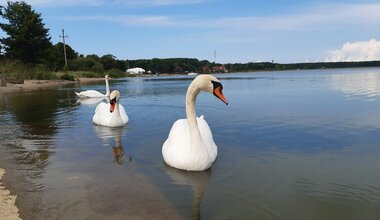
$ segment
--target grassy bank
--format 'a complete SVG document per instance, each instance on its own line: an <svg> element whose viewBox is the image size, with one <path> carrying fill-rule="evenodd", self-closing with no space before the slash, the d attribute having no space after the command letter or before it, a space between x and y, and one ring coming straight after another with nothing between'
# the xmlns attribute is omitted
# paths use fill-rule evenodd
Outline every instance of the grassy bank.
<svg viewBox="0 0 380 220"><path fill-rule="evenodd" d="M44 65L31 65L25 64L15 61L0 61L0 75L1 75L8 79L18 79L29 80L33 79L42 80L54 80L58 79L71 80L73 81L78 78L96 78L103 77L107 74L114 78L126 77L125 72L118 69L111 69L107 71L100 72L84 71L54 71L50 69Z"/></svg>

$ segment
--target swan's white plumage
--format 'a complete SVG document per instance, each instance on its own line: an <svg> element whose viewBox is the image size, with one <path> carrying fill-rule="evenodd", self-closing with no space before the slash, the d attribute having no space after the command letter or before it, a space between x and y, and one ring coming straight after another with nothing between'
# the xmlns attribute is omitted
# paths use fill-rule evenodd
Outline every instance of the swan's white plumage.
<svg viewBox="0 0 380 220"><path fill-rule="evenodd" d="M173 125L166 140L163 145L162 150L163 159L168 165L179 169L191 171L200 171L205 170L211 167L217 156L217 147L213 139L212 133L208 125L203 116L199 117L196 117L195 104L196 98L200 91L204 91L212 93L219 98L228 105L228 103L221 91L222 87L218 79L210 75L200 75L195 78L188 88L186 95L186 119L177 120Z"/></svg>
<svg viewBox="0 0 380 220"><path fill-rule="evenodd" d="M75 92L77 96L81 97L82 98L96 98L105 97L107 96L103 94L98 91L94 90L85 90L87 91L78 92L80 93Z"/></svg>
<svg viewBox="0 0 380 220"><path fill-rule="evenodd" d="M93 117L93 123L104 126L113 127L118 127L123 126L128 123L129 119L127 114L124 108L120 103L119 105L119 96L117 99L116 106L113 112L111 114L110 109L110 103L106 103L102 102L98 104L95 110L95 113ZM111 92L111 99L113 94Z"/></svg>
<svg viewBox="0 0 380 220"><path fill-rule="evenodd" d="M169 134L168 138L165 142L163 146L162 151L163 157L166 163L173 167L180 169L189 170L204 170L210 167L215 160L217 156L217 147L213 139L212 133L208 125L203 116L199 116L201 117L197 117L197 121L199 129L201 136L202 142L194 143L190 141L190 136L189 127L187 119L180 119L175 122L172 127ZM203 145L198 147L192 146L192 144Z"/></svg>
<svg viewBox="0 0 380 220"><path fill-rule="evenodd" d="M107 75L105 76L106 90L106 94L103 94L98 91L94 90L88 90L80 92L79 93L75 92L76 95L81 98L104 98L109 96L110 95L109 84L108 79L112 79Z"/></svg>

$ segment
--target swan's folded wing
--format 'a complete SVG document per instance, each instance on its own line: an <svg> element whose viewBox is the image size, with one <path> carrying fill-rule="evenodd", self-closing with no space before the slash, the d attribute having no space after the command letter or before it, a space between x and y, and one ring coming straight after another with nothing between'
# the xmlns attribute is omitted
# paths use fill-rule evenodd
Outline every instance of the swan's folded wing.
<svg viewBox="0 0 380 220"><path fill-rule="evenodd" d="M163 146L162 151L164 158L164 159L167 163L173 165L174 164L178 165L181 164L181 161L186 161L186 158L188 155L187 149L189 149L190 139L189 130L188 126L187 119L178 119L173 125L169 133L169 135Z"/></svg>
<svg viewBox="0 0 380 220"><path fill-rule="evenodd" d="M129 118L124 108L120 103L119 105L119 109L121 117L124 123L127 123L129 120Z"/></svg>
<svg viewBox="0 0 380 220"><path fill-rule="evenodd" d="M217 155L217 147L213 139L212 131L211 130L208 124L202 115L198 118L197 119L198 125L202 140L212 160L216 160L215 159Z"/></svg>
<svg viewBox="0 0 380 220"><path fill-rule="evenodd" d="M95 113L93 117L93 122L96 124L102 125L106 124L111 116L111 114L109 110L110 107L109 104L102 102L98 104L95 110Z"/></svg>
<svg viewBox="0 0 380 220"><path fill-rule="evenodd" d="M189 129L187 121L187 119L178 119L173 125L170 131L168 139L173 139L177 140L181 142L188 143L190 140Z"/></svg>
<svg viewBox="0 0 380 220"><path fill-rule="evenodd" d="M104 111L108 108L109 110L109 106L108 103L102 102L98 104L95 110L95 115L102 112L103 111Z"/></svg>

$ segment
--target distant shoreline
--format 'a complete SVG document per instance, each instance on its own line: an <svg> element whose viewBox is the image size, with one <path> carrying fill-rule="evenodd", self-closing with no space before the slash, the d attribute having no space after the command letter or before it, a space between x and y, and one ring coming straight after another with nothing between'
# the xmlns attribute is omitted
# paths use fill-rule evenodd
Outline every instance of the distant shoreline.
<svg viewBox="0 0 380 220"><path fill-rule="evenodd" d="M0 94L10 93L17 92L24 92L42 89L55 88L66 85L71 84L78 83L82 83L84 84L94 82L104 81L104 77L98 78L86 78L82 77L75 80L76 81L64 80L24 80L24 84L19 84L7 83L7 87L0 87ZM363 68L380 68L379 66L371 66L369 67L344 67L312 69L295 69L273 70L264 70L244 71L221 73L217 72L209 74L219 74L240 73L246 73L269 72L279 72L288 71L311 70L317 70L340 69ZM187 76L187 74L177 74L164 73L160 74L144 74L130 75L124 76L127 78L142 77L177 76Z"/></svg>
<svg viewBox="0 0 380 220"><path fill-rule="evenodd" d="M54 88L70 84L79 83L83 84L95 82L104 81L104 78L86 78L82 77L75 80L76 81L64 80L24 80L24 84L18 84L8 83L7 82L6 87L0 87L0 94L19 92L24 92L43 89ZM136 75L126 76L127 78L136 77L141 77L162 76L177 76L180 74L161 74L157 75L151 74L143 74L139 75Z"/></svg>

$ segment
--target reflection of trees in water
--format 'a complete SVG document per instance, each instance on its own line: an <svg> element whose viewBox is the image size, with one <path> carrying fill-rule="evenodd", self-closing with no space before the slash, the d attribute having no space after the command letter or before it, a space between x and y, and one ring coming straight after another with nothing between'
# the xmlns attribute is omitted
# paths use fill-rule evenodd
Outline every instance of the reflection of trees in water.
<svg viewBox="0 0 380 220"><path fill-rule="evenodd" d="M197 220L201 219L201 201L204 193L208 185L209 180L211 175L211 169L204 171L199 171L195 172L191 171L185 171L177 169L171 167L166 164L164 164L165 171L177 185L187 185L191 187L193 192L192 201L192 219Z"/></svg>
<svg viewBox="0 0 380 220"><path fill-rule="evenodd" d="M30 92L26 92L24 93L11 95L6 98L7 109L14 115L16 121L22 124L22 129L26 131L31 134L42 135L54 135L56 131L56 126L55 128L57 112L59 112L59 109L66 108L70 106L74 105L74 101L70 101L70 97L66 91L54 90L42 90L44 91Z"/></svg>
<svg viewBox="0 0 380 220"><path fill-rule="evenodd" d="M13 143L13 149L18 162L36 166L36 170L40 170L46 167L49 156L53 154L54 142L53 135L55 135L58 129L57 116L60 109L65 109L69 106L73 105L67 91L53 90L42 90L44 91L27 92L7 96L5 101L9 112L13 115L14 121L9 123L20 125L18 133L14 134L14 138L20 138L15 145Z"/></svg>
<svg viewBox="0 0 380 220"><path fill-rule="evenodd" d="M67 110L68 115L71 112L69 106L74 106L76 100L72 100L68 91L58 90L44 90L42 91L27 92L4 95L0 101L0 118L6 119L1 124L0 128L1 150L7 157L12 163L8 165L10 170L18 170L18 172L12 172L11 176L8 180L12 184L14 192L18 195L17 204L22 211L20 217L31 219L35 219L36 211L40 209L40 192L45 188L40 179L44 174L49 162L49 158L54 154L55 142L54 137L59 127L57 121L58 112L63 109Z"/></svg>

